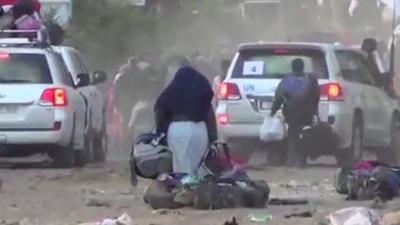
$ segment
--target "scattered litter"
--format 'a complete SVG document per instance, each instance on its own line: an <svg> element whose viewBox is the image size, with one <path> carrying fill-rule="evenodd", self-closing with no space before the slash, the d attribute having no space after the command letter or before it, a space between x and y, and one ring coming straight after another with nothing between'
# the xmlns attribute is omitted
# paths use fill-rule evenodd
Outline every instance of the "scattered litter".
<svg viewBox="0 0 400 225"><path fill-rule="evenodd" d="M105 207L109 208L111 207L111 203L107 201L101 200L95 198L91 198L87 203L87 206L90 207Z"/></svg>
<svg viewBox="0 0 400 225"><path fill-rule="evenodd" d="M157 209L159 210L154 210L153 213L155 215L175 215L182 216L183 214L182 212L177 210L163 209Z"/></svg>
<svg viewBox="0 0 400 225"><path fill-rule="evenodd" d="M237 217L233 217L232 220L233 221L226 221L225 220L224 225L238 225L236 218Z"/></svg>
<svg viewBox="0 0 400 225"><path fill-rule="evenodd" d="M82 189L82 193L87 193L91 195L96 195L105 194L105 191L100 189Z"/></svg>
<svg viewBox="0 0 400 225"><path fill-rule="evenodd" d="M31 186L30 185L29 190L32 190L37 191L38 190L37 187L33 186ZM1 190L0 192L1 194Z"/></svg>
<svg viewBox="0 0 400 225"><path fill-rule="evenodd" d="M14 211L19 211L18 205L14 203L15 204L11 204L7 207L11 210Z"/></svg>
<svg viewBox="0 0 400 225"><path fill-rule="evenodd" d="M289 188L295 188L308 187L313 186L309 183L298 183L297 181L293 180L292 180L287 183L280 184L280 187Z"/></svg>
<svg viewBox="0 0 400 225"><path fill-rule="evenodd" d="M329 215L330 225L380 225L381 219L380 215L375 211L371 209L360 207L349 207L351 208L347 208L339 210Z"/></svg>
<svg viewBox="0 0 400 225"><path fill-rule="evenodd" d="M305 211L307 212L294 213L288 214L283 217L287 219L295 217L307 218L311 218L313 217L313 213L309 211Z"/></svg>
<svg viewBox="0 0 400 225"><path fill-rule="evenodd" d="M1 220L0 223L0 225L20 225L20 222L16 221L6 222L8 221Z"/></svg>
<svg viewBox="0 0 400 225"><path fill-rule="evenodd" d="M290 199L276 198L272 198L269 203L269 205L305 205L309 203L310 202L306 199Z"/></svg>
<svg viewBox="0 0 400 225"><path fill-rule="evenodd" d="M98 223L99 222L85 223L81 223L78 225L134 225L133 222L132 218L126 213L125 213L116 219L105 218L102 222Z"/></svg>
<svg viewBox="0 0 400 225"><path fill-rule="evenodd" d="M272 221L272 215L268 213L267 213L263 215L250 215L249 218L251 222L256 223L265 223L271 221Z"/></svg>

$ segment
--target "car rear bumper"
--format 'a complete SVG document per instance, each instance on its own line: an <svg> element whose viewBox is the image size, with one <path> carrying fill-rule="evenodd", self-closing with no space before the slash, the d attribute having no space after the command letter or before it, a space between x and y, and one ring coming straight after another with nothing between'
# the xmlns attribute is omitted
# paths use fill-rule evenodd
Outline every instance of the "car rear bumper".
<svg viewBox="0 0 400 225"><path fill-rule="evenodd" d="M261 124L229 124L225 125L218 125L218 129L219 137L222 141L232 141L238 139L259 139L260 133ZM337 114L328 117L333 118L334 122L331 126L333 130L337 136L339 141L337 146L341 149L348 148L351 143L351 126L348 125L353 123L349 123L348 118L341 114ZM328 120L323 119L324 122Z"/></svg>
<svg viewBox="0 0 400 225"><path fill-rule="evenodd" d="M48 144L53 145L57 145L65 147L69 145L71 138L71 134L66 132L65 130L48 130L46 131L0 131L0 145L42 145L40 144L46 145Z"/></svg>
<svg viewBox="0 0 400 225"><path fill-rule="evenodd" d="M250 124L252 125L246 124L229 124L227 125L219 125L218 128L219 137L221 140L228 141L234 139L250 139L259 138L260 134L260 130L261 124L260 125L256 124Z"/></svg>

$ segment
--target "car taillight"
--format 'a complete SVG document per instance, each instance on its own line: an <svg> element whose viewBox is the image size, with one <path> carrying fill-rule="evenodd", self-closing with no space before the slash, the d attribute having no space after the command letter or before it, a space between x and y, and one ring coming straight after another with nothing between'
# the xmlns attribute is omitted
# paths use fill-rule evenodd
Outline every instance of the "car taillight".
<svg viewBox="0 0 400 225"><path fill-rule="evenodd" d="M343 89L341 85L337 83L329 83L321 86L321 98L326 98L326 100L331 101L342 101L344 100L344 96Z"/></svg>
<svg viewBox="0 0 400 225"><path fill-rule="evenodd" d="M68 104L68 100L66 91L64 89L60 88L53 88L51 89L47 89L43 92L41 97L40 102L41 105L50 106L65 106Z"/></svg>
<svg viewBox="0 0 400 225"><path fill-rule="evenodd" d="M218 97L219 100L240 100L241 98L240 91L237 85L233 83L224 82L219 86Z"/></svg>
<svg viewBox="0 0 400 225"><path fill-rule="evenodd" d="M225 125L229 123L229 118L228 114L219 114L217 117L217 122L222 125Z"/></svg>

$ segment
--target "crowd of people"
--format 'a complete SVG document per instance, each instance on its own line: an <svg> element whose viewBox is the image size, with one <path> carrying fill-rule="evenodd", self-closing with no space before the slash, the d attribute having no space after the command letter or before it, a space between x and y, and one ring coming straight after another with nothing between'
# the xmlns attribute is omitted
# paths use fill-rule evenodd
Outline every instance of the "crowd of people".
<svg viewBox="0 0 400 225"><path fill-rule="evenodd" d="M112 148L127 148L136 134L134 132L134 128L137 121L142 119L138 117L138 112L144 108L154 105L156 105L159 113L154 117L154 121L147 121L150 123L155 123L159 126L165 122L163 116L167 110L164 106L167 101L158 99L159 96L169 96L172 94L162 94L164 89L171 90L171 86L183 86L183 83L177 79L177 75L182 73L183 68L191 68L190 73L187 69L183 73L196 74L201 74L205 81L202 88L207 88L209 85L211 99L209 104L215 103L215 99L214 94L217 90L218 84L226 72L229 65L228 56L221 54L215 57L205 57L198 53L187 56L177 54L173 54L163 57L159 54L144 54L134 57L129 58L125 64L120 67L113 80L108 95L108 108L107 112L109 124L108 130L111 135L113 140L117 140L118 145ZM190 79L184 88L190 93L184 96L188 97L193 93L188 90L198 87ZM175 98L177 102L182 102L186 101ZM213 63L218 61L222 63L220 65ZM202 118L206 116L197 115ZM191 83L194 87L189 87ZM192 99L187 101L192 103ZM192 104L189 108L193 108ZM163 131L168 133L168 130ZM175 83L182 83L178 85Z"/></svg>

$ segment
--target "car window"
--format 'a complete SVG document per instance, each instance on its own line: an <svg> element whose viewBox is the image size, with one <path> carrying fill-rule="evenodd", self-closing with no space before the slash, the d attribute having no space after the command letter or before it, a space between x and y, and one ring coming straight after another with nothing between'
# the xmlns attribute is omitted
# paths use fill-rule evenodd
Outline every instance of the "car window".
<svg viewBox="0 0 400 225"><path fill-rule="evenodd" d="M305 65L305 73L315 75L317 78L322 79L328 78L328 72L324 53L320 50L304 49L269 49L265 50L250 50L242 51L240 54L233 71L232 78L247 78L280 79L292 73L292 68L291 64L294 59L299 58L303 60Z"/></svg>
<svg viewBox="0 0 400 225"><path fill-rule="evenodd" d="M76 58L79 63L80 67L81 65L82 70L84 73L88 73L88 69L85 64L80 54L78 53L74 53L74 54Z"/></svg>
<svg viewBox="0 0 400 225"><path fill-rule="evenodd" d="M75 69L78 69L78 71L75 71L79 74L80 73L84 73L86 72L82 66L82 64L79 58L75 52L71 52L70 54L70 58L73 64Z"/></svg>
<svg viewBox="0 0 400 225"><path fill-rule="evenodd" d="M38 54L6 53L0 53L0 83L21 83L44 84L51 84L52 80L46 57L44 54Z"/></svg>
<svg viewBox="0 0 400 225"><path fill-rule="evenodd" d="M61 77L63 84L67 85L68 86L73 87L75 86L75 82L73 80L71 76L72 76L67 67L61 55L57 54L55 55L57 59L58 60L55 60L58 65L57 66L61 71L62 76Z"/></svg>
<svg viewBox="0 0 400 225"><path fill-rule="evenodd" d="M355 82L368 85L375 85L374 77L370 68L363 57L363 56L358 53L350 51L340 50L341 51L336 51L336 55L340 69L342 75L344 79L351 82Z"/></svg>

